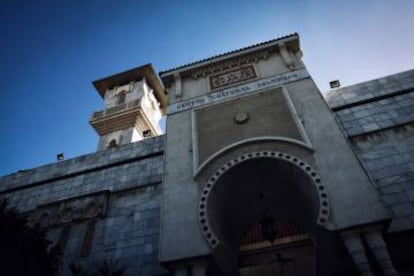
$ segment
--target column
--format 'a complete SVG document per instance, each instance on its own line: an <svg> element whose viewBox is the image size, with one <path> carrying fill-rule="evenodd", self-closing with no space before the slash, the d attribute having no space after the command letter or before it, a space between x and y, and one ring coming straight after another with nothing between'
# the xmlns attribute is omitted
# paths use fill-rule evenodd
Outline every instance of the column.
<svg viewBox="0 0 414 276"><path fill-rule="evenodd" d="M381 233L379 228L375 229L371 229L363 233L363 236L366 242L368 247L374 256L377 262L380 266L383 272L384 276L395 276L399 274L394 267Z"/></svg>
<svg viewBox="0 0 414 276"><path fill-rule="evenodd" d="M341 233L341 235L346 247L352 258L358 270L362 276L374 276L369 263L359 232L355 231L349 231L347 232Z"/></svg>

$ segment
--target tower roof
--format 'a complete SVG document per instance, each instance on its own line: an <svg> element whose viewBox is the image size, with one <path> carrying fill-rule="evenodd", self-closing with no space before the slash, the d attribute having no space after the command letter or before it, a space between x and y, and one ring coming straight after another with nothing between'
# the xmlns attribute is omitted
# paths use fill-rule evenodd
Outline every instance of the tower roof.
<svg viewBox="0 0 414 276"><path fill-rule="evenodd" d="M123 72L100 79L93 82L94 87L95 87L103 99L107 89L117 86L123 85L128 83L131 81L138 81L145 78L148 84L154 91L155 96L160 103L163 113L165 112L167 105L167 98L166 93L163 86L153 68L150 63L145 65L128 70Z"/></svg>

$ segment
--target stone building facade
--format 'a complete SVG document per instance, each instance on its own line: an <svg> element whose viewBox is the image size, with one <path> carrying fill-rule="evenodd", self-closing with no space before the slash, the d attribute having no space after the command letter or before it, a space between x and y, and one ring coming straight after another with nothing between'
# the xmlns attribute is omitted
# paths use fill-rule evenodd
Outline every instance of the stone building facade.
<svg viewBox="0 0 414 276"><path fill-rule="evenodd" d="M387 242L397 265L404 270L406 266L408 271L406 275L413 274L412 262L414 239L413 235L414 223L414 70L408 71L350 86L333 90L326 94L326 99L353 147L362 165L370 176L373 186L379 193L383 201L392 213L393 217L386 235Z"/></svg>
<svg viewBox="0 0 414 276"><path fill-rule="evenodd" d="M337 117L364 167L369 174L376 188L380 193L384 202L393 213L393 219L389 231L393 232L406 230L414 228L414 122L414 69L390 76L335 90L327 94L327 101Z"/></svg>
<svg viewBox="0 0 414 276"><path fill-rule="evenodd" d="M158 251L160 199L163 165L164 138L162 136L90 154L2 177L0 188L1 196L9 198L11 204L23 213L29 213L31 218L49 229L48 235L49 239L60 244L64 252L63 275L71 275L68 265L73 264L81 268L86 275L91 275L100 264L119 261L119 268L125 268L128 275L159 275L165 272L158 263Z"/></svg>
<svg viewBox="0 0 414 276"><path fill-rule="evenodd" d="M149 64L96 81L94 85L106 103L106 108L93 114L90 121L100 136L98 152L0 177L0 196L7 197L15 208L49 229L48 237L64 249L63 275L71 275L70 266L76 265L90 276L99 264L106 262L122 268L126 275L408 275L413 274L414 172L413 134L414 70L352 86L331 90L324 99L302 62L298 35L294 34L162 72L159 79ZM167 115L167 135L163 136L156 122L162 113Z"/></svg>

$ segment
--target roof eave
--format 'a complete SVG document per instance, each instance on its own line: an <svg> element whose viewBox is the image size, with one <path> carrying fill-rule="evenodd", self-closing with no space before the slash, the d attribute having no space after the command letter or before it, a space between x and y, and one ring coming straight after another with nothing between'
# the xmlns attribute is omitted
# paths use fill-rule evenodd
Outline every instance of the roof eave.
<svg viewBox="0 0 414 276"><path fill-rule="evenodd" d="M94 81L93 84L96 89L99 93L103 99L107 90L107 89L125 82L126 81L130 81L145 78L150 87L154 90L156 98L157 98L161 105L161 108L164 114L166 112L167 104L167 99L165 90L162 83L157 75L154 70L151 63L138 67L113 75Z"/></svg>
<svg viewBox="0 0 414 276"><path fill-rule="evenodd" d="M233 51L226 53L210 58L205 59L197 62L195 62L162 72L158 73L163 81L169 78L176 74L190 71L200 67L206 66L223 61L223 60L230 59L234 57L269 48L284 43L292 42L296 41L295 45L297 49L300 49L299 40L299 35L297 33L266 42L251 46L246 47L239 50Z"/></svg>

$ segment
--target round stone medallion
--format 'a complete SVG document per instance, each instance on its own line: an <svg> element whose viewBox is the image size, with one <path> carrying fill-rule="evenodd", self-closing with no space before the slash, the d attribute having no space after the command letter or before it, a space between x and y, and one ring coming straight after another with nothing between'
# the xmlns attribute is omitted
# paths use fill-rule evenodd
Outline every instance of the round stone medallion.
<svg viewBox="0 0 414 276"><path fill-rule="evenodd" d="M244 124L248 122L249 121L249 117L248 113L244 112L239 112L241 113L237 113L233 118L235 123L238 124Z"/></svg>

